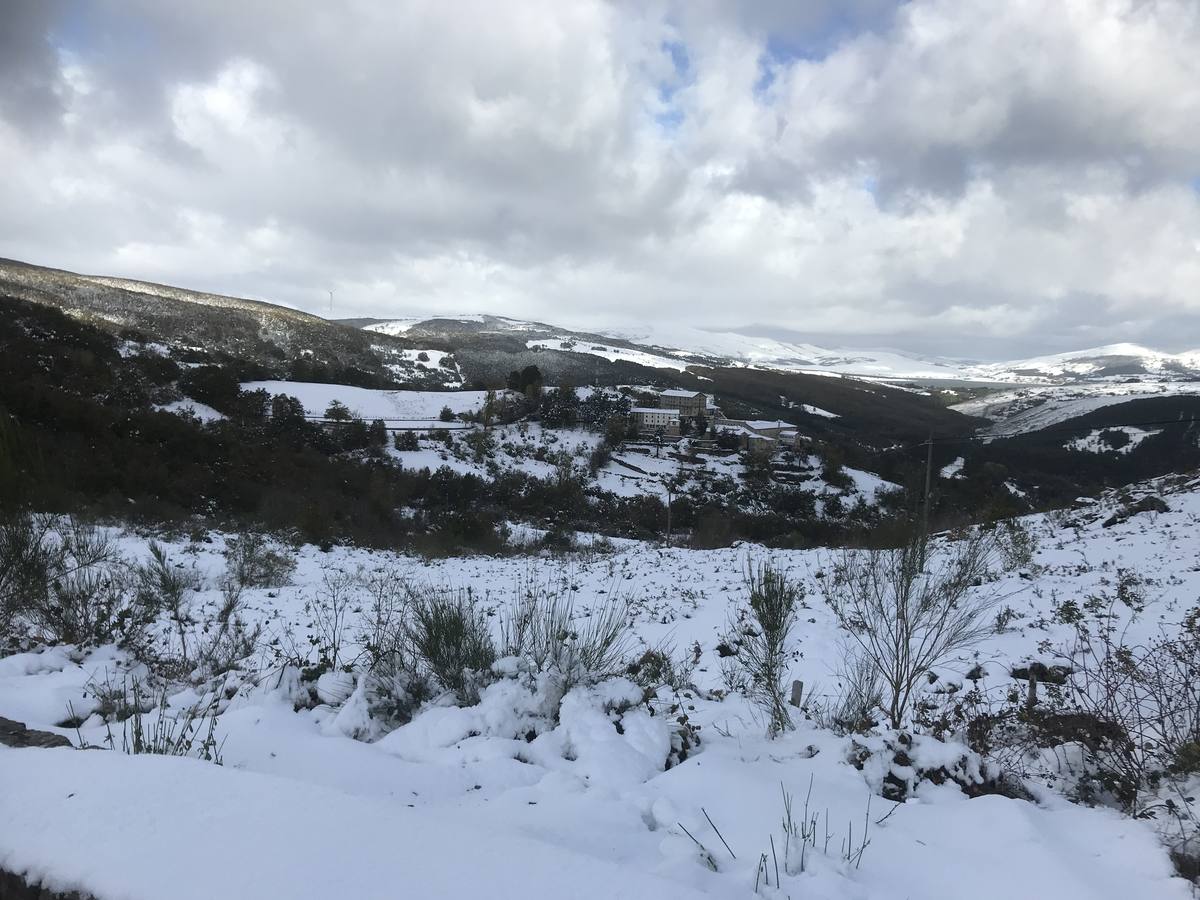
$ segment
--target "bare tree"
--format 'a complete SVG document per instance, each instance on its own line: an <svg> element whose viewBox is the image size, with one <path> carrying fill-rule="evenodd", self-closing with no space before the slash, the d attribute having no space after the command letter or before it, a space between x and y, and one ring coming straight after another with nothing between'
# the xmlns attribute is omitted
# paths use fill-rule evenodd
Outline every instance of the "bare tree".
<svg viewBox="0 0 1200 900"><path fill-rule="evenodd" d="M975 591L986 582L993 555L991 540L978 531L933 553L928 538L919 532L900 548L868 551L845 551L837 562L827 588L827 600L861 656L877 672L883 687L884 710L893 728L900 728L908 715L917 687L930 670L955 654L976 644L993 629L990 615L999 598L993 593Z"/></svg>

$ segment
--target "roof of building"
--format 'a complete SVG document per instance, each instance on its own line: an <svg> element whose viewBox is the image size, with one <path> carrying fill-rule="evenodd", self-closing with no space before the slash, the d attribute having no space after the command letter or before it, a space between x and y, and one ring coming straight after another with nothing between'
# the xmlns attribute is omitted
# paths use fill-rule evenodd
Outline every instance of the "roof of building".
<svg viewBox="0 0 1200 900"><path fill-rule="evenodd" d="M679 415L679 411L675 409L655 407L634 407L629 411L633 414L661 414L677 418Z"/></svg>
<svg viewBox="0 0 1200 900"><path fill-rule="evenodd" d="M691 391L680 389L669 389L660 392L660 396L665 396L687 398L692 398L700 396L701 392L695 391Z"/></svg>
<svg viewBox="0 0 1200 900"><path fill-rule="evenodd" d="M760 434L740 424L719 424L713 426L715 430L724 433L731 433L746 437L752 440L761 440L773 442L774 438Z"/></svg>
<svg viewBox="0 0 1200 900"><path fill-rule="evenodd" d="M767 429L785 429L783 428L793 429L796 427L793 423L785 422L781 420L770 421L764 420L752 420L744 422L748 428L760 430Z"/></svg>

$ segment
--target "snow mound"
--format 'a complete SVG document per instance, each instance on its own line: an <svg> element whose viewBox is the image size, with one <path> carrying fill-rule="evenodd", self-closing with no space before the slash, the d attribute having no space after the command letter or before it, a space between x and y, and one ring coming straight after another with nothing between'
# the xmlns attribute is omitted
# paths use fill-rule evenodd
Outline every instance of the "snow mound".
<svg viewBox="0 0 1200 900"><path fill-rule="evenodd" d="M58 891L83 890L103 900L196 900L285 897L291 900L327 900L334 897L387 900L400 896L431 898L486 897L490 900L526 900L531 897L698 897L702 895L656 875L560 847L548 854L546 845L508 831L474 826L467 820L433 815L387 800L348 794L283 778L232 770L190 759L67 750L25 751L0 749L0 867Z"/></svg>

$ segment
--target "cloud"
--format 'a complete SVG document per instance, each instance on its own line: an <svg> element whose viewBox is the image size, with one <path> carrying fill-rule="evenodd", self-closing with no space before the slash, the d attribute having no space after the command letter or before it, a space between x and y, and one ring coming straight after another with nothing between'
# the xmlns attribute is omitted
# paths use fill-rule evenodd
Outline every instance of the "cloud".
<svg viewBox="0 0 1200 900"><path fill-rule="evenodd" d="M0 255L273 299L323 312L331 288L345 316L487 311L590 327L618 326L644 317L716 328L764 323L776 329L973 355L1021 353L1133 338L1175 349L1200 344L1200 171L1200 8L1187 0L1064 0L1061 4L936 0L747 4L530 0L512 5L359 2L333 6L247 0L232 17L223 3L102 2L18 5L0 35L21 52L0 57L1 153Z"/></svg>
<svg viewBox="0 0 1200 900"><path fill-rule="evenodd" d="M0 116L39 136L61 113L61 103L58 95L62 78L59 61L50 40L50 32L55 18L61 11L61 5L51 0L45 2L6 4L0 13Z"/></svg>

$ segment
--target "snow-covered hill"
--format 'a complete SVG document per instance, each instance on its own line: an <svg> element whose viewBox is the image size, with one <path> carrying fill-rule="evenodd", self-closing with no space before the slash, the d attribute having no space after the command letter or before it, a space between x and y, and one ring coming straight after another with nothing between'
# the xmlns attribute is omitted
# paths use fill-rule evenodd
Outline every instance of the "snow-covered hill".
<svg viewBox="0 0 1200 900"><path fill-rule="evenodd" d="M951 408L968 415L991 419L995 424L991 430L1008 434L1032 432L1060 424L1103 408L1135 400L1162 398L1200 393L1200 381L1173 381L1147 378L1143 379L1108 379L1065 385L1026 385L999 390L971 400L956 404Z"/></svg>
<svg viewBox="0 0 1200 900"><path fill-rule="evenodd" d="M849 376L872 380L897 381L1033 384L1108 383L1138 377L1151 383L1200 381L1200 350L1173 355L1132 344L1119 344L1021 360L983 363L925 356L892 349L825 348L814 344L729 332L708 331L682 324L644 324L606 329L591 333L494 316L464 315L431 319L405 318L369 324L367 329L387 334L490 333L525 336L527 347L580 353L657 368L680 371L691 365L752 367L779 371Z"/></svg>
<svg viewBox="0 0 1200 900"><path fill-rule="evenodd" d="M1100 347L1002 363L981 364L971 367L971 371L981 377L1004 381L1080 380L1138 375L1158 376L1162 378L1200 378L1200 349L1178 354L1169 354L1131 343L1119 343Z"/></svg>

